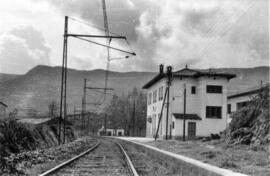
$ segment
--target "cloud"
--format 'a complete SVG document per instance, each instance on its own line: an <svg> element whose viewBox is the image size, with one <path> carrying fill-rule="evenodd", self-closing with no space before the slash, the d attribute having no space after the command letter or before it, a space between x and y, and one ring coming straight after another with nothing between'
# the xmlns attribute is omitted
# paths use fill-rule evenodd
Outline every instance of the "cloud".
<svg viewBox="0 0 270 176"><path fill-rule="evenodd" d="M161 0L157 1L149 0L116 0L112 1L106 1L107 5L107 11L110 30L127 36L138 56L122 62L118 61L111 64L112 68L116 70L126 71L131 70L144 70L153 71L160 63L173 65L175 69L183 67L186 63L193 67L201 68L216 67L235 67L237 62L237 67L243 67L263 65L268 64L269 55L268 48L269 39L268 26L269 21L268 16L268 0L255 1L251 0L227 0L223 1L215 0L205 0L201 1L193 0L188 1L182 0ZM103 26L103 20L101 0L75 0L71 1L51 0L40 0L49 2L64 15L74 16L101 27ZM95 61L105 57L104 50L98 50L93 55L93 51L90 56L93 66L97 65ZM119 47L129 48L125 44L117 43ZM100 62L98 66L104 65L105 68L105 63ZM84 56L77 56L83 58L88 58ZM89 32L93 32L92 28Z"/></svg>
<svg viewBox="0 0 270 176"><path fill-rule="evenodd" d="M154 15L152 10L145 11L140 17L140 24L137 28L138 33L141 34L138 41L143 40L145 44L140 47L151 52L149 58L142 54L145 61L142 68L149 70L160 63L171 64L176 68L180 68L187 64L197 68L220 67L236 67L242 67L264 65L268 64L269 55L268 50L268 42L269 37L268 30L268 8L267 1L243 1L239 0L235 2L227 1L222 2L214 1L207 1L208 3L193 1L188 2L174 0L176 1L160 1L157 4L158 9Z"/></svg>
<svg viewBox="0 0 270 176"><path fill-rule="evenodd" d="M71 66L71 68L74 68L82 70L87 70L91 69L93 65L91 59L87 57L73 56L71 56L70 63L69 63Z"/></svg>
<svg viewBox="0 0 270 176"><path fill-rule="evenodd" d="M135 28L139 23L139 17L141 13L144 9L149 8L151 4L147 1L141 0L131 1L133 0L116 0L112 1L106 1L106 5L107 13L109 24L109 30L116 33L127 36L129 40L133 41L137 39ZM76 0L72 1L52 0L39 0L42 1L46 1L50 3L55 7L61 10L62 14L75 17L79 17L87 22L92 23L98 26L103 28L104 24L103 19L103 14L101 0L79 0L81 1ZM32 1L35 2L37 1Z"/></svg>
<svg viewBox="0 0 270 176"><path fill-rule="evenodd" d="M25 26L16 28L15 28L5 33L0 36L0 61L1 63L0 72L5 73L14 73L19 74L27 72L30 69L38 64L42 64L46 65L51 64L49 60L51 49L47 44L41 32L30 26Z"/></svg>

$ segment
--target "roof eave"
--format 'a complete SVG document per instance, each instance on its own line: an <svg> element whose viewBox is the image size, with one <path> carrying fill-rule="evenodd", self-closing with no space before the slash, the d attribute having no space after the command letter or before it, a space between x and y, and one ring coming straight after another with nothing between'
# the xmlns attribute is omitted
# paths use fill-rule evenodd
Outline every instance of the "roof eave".
<svg viewBox="0 0 270 176"><path fill-rule="evenodd" d="M236 75L235 74L221 73L200 73L194 76L196 77L207 76L211 77L209 76L214 77L218 76L222 77L226 77L227 79L231 79L236 77Z"/></svg>
<svg viewBox="0 0 270 176"><path fill-rule="evenodd" d="M149 88L154 84L160 80L165 77L165 73L160 73L157 75L142 87L144 89L148 89Z"/></svg>
<svg viewBox="0 0 270 176"><path fill-rule="evenodd" d="M256 89L258 90L253 90L245 92L243 92L231 95L227 97L229 99L243 96L248 95L256 94L257 93L261 91L261 89Z"/></svg>

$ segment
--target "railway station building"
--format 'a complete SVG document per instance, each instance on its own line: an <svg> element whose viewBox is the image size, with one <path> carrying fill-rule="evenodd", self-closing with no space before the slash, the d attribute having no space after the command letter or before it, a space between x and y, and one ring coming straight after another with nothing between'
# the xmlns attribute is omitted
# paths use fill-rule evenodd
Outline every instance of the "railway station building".
<svg viewBox="0 0 270 176"><path fill-rule="evenodd" d="M227 124L227 86L230 80L236 76L235 74L223 73L217 73L210 70L206 71L200 71L191 69L186 66L185 68L175 72L171 71L171 78L168 78L168 71L171 67L167 67L166 74L163 65L160 65L159 72L156 76L144 85L143 88L147 90L147 114L146 137L153 137L157 134L158 138L165 138L167 130L167 138L180 139L183 137L183 122L185 118L185 138L192 139L218 133L224 130ZM162 115L160 121L160 126L158 130L159 118L162 111ZM169 81L168 95L165 91ZM163 101L164 103L164 108L162 110Z"/></svg>

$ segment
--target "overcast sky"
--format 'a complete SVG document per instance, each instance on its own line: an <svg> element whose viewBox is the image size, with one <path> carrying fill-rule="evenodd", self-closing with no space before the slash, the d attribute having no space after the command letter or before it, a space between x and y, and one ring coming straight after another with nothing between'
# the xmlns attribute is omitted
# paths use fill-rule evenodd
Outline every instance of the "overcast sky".
<svg viewBox="0 0 270 176"><path fill-rule="evenodd" d="M158 71L157 65L162 64L171 65L176 69L180 69L187 64L192 68L227 67L248 67L269 65L269 11L268 0L139 0L106 0L107 12L110 31L119 34L127 36L131 48L123 40L113 40L111 45L126 50L134 50L138 56L125 60L116 60L111 63L111 69L118 71ZM105 32L94 27L103 27L103 20L101 0L0 0L0 72L7 73L23 74L36 65L61 65L63 43L64 15L78 20L69 20L69 33L93 34L104 35ZM69 38L68 53L68 66L72 68L90 70L88 69L105 68L106 62L106 48ZM118 52L111 52L112 58L123 57L127 54ZM105 39L94 39L98 42L106 43ZM77 21L84 21L84 24Z"/></svg>

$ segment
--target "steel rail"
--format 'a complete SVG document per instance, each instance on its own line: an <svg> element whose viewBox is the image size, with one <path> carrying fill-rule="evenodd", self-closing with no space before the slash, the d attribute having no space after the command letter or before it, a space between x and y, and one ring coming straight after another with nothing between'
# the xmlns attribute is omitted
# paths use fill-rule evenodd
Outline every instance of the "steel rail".
<svg viewBox="0 0 270 176"><path fill-rule="evenodd" d="M121 144L115 141L115 142L121 150L124 155L128 165L128 167L133 176L139 176L139 175L136 170L131 160L128 155L124 149Z"/></svg>
<svg viewBox="0 0 270 176"><path fill-rule="evenodd" d="M46 176L50 175L54 173L63 167L64 167L76 160L85 155L99 146L100 142L100 140L98 140L94 146L93 146L89 149L88 149L82 153L64 162L49 170L39 175L40 176Z"/></svg>

